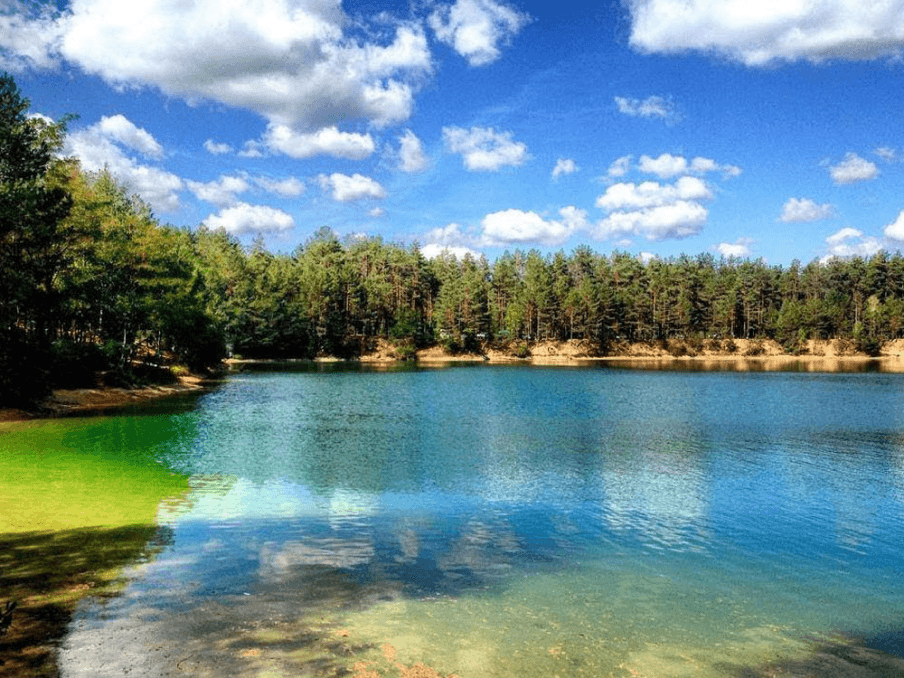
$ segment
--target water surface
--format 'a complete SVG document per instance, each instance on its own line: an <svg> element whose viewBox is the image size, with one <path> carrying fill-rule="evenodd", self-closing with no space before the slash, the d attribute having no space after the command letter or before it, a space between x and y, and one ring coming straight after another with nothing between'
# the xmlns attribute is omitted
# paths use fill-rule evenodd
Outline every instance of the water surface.
<svg viewBox="0 0 904 678"><path fill-rule="evenodd" d="M502 366L375 370L321 367L243 374L184 406L61 424L60 438L79 441L81 454L188 484L157 502L155 555L127 569L127 584L118 598L83 601L60 655L66 676L173 675L402 675L420 662L443 676L735 676L775 670L889 676L902 669L904 618L904 407L904 376L878 373L663 372L626 369ZM5 442L12 446L20 432L7 432Z"/></svg>

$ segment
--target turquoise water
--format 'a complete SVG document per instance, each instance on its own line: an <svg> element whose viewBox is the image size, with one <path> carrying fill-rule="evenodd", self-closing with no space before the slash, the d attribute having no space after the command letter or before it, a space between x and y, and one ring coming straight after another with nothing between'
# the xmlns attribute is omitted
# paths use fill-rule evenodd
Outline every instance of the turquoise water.
<svg viewBox="0 0 904 678"><path fill-rule="evenodd" d="M904 647L904 376L895 374L641 371L596 367L461 366L452 368L371 370L320 366L288 372L243 373L196 400L94 421L92 439L102 439L108 426L111 457L138 456L188 480L189 492L160 503L156 556L129 569L122 596L83 604L60 653L64 676L142 675L377 676L735 676L813 670L831 658L858 651L864 675L895 675Z"/></svg>

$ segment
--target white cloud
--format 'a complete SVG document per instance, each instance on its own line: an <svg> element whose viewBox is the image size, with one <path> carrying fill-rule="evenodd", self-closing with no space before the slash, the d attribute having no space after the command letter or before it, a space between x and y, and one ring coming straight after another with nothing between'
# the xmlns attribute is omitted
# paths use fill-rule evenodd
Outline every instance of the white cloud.
<svg viewBox="0 0 904 678"><path fill-rule="evenodd" d="M680 116L672 102L660 96L651 96L643 100L616 96L614 100L619 112L632 117L657 118L670 123L678 122Z"/></svg>
<svg viewBox="0 0 904 678"><path fill-rule="evenodd" d="M352 120L367 120L380 127L407 119L412 111L414 93L433 68L425 32L416 23L400 24L387 39L363 42L344 32L346 26L360 27L360 22L348 21L338 0L247 0L243 2L150 0L132 4L111 0L75 0L60 16L18 13L0 19L0 45L12 59L46 66L63 59L117 87L150 86L193 103L206 99L257 112L269 121L310 131Z"/></svg>
<svg viewBox="0 0 904 678"><path fill-rule="evenodd" d="M836 59L859 60L899 56L904 45L904 6L899 2L864 2L860 0L823 0L817 3L802 0L753 2L743 0L627 0L632 22L630 44L639 51L670 53L692 50L721 55L750 66L761 66L776 61L808 60L814 62Z"/></svg>
<svg viewBox="0 0 904 678"><path fill-rule="evenodd" d="M372 218L379 218L385 215L385 210L380 207L375 207L368 211L368 216Z"/></svg>
<svg viewBox="0 0 904 678"><path fill-rule="evenodd" d="M629 234L644 237L651 241L683 238L699 234L708 217L707 209L695 201L680 200L674 203L628 212L614 212L600 222L596 231L596 236L601 239L608 239Z"/></svg>
<svg viewBox="0 0 904 678"><path fill-rule="evenodd" d="M510 209L489 214L481 222L483 243L489 246L499 246L516 243L537 242L550 246L562 244L578 230L586 228L587 224L585 211L569 206L558 210L562 220L547 220L535 212Z"/></svg>
<svg viewBox="0 0 904 678"><path fill-rule="evenodd" d="M210 153L214 155L220 155L230 153L233 149L229 144L225 143L214 142L212 139L207 139L204 143L204 148Z"/></svg>
<svg viewBox="0 0 904 678"><path fill-rule="evenodd" d="M197 198L218 206L224 206L231 205L237 202L237 194L248 191L252 186L243 178L235 176L221 176L218 180L204 183L188 180L186 184L189 190L193 192Z"/></svg>
<svg viewBox="0 0 904 678"><path fill-rule="evenodd" d="M62 151L64 155L77 157L85 171L98 171L107 170L137 194L157 211L166 212L175 212L180 206L178 192L184 188L183 180L175 175L160 168L140 163L126 155L108 129L100 122L88 128L69 133L66 137Z"/></svg>
<svg viewBox="0 0 904 678"><path fill-rule="evenodd" d="M609 211L624 209L637 209L661 206L681 200L707 200L712 198L712 193L704 181L696 177L685 176L680 178L674 185L662 185L657 182L644 182L638 185L631 183L619 183L609 186L604 194L597 199L596 206Z"/></svg>
<svg viewBox="0 0 904 678"><path fill-rule="evenodd" d="M432 229L426 234L425 238L427 243L421 248L421 252L426 258L431 259L446 255L453 255L460 259L469 254L476 259L482 256L480 252L468 246L472 239L462 232L459 224L451 223L446 226Z"/></svg>
<svg viewBox="0 0 904 678"><path fill-rule="evenodd" d="M738 239L735 243L730 243L722 242L712 248L724 257L737 257L741 258L749 256L751 253L750 245L754 242L752 239L743 237Z"/></svg>
<svg viewBox="0 0 904 678"><path fill-rule="evenodd" d="M118 114L113 116L103 116L97 126L98 131L112 139L117 141L125 146L148 156L158 159L163 158L163 151L162 147L151 134L135 125L123 115Z"/></svg>
<svg viewBox="0 0 904 678"><path fill-rule="evenodd" d="M429 160L424 153L421 141L411 130L406 130L404 134L399 137L400 149L399 147L400 168L405 172L413 173L422 171L428 168L429 164Z"/></svg>
<svg viewBox="0 0 904 678"><path fill-rule="evenodd" d="M621 182L610 185L602 196L597 197L596 206L610 213L596 226L595 235L602 239L615 239L626 236L640 236L653 240L688 237L700 233L708 218L708 210L700 202L713 199L714 195L710 185L699 176L721 171L724 180L741 174L740 168L729 165L721 165L710 158L696 157L689 161L684 157L665 153L656 158L646 155L640 157L636 167L638 171L667 179L678 177L673 184L664 184L654 181L646 181L641 183ZM622 176L631 170L631 156L623 156L609 167L608 178Z"/></svg>
<svg viewBox="0 0 904 678"><path fill-rule="evenodd" d="M504 166L520 166L528 159L527 148L524 143L512 141L512 132L498 132L491 128L472 127L469 131L458 127L444 127L442 131L445 145L450 152L461 154L466 168L472 171L495 171Z"/></svg>
<svg viewBox="0 0 904 678"><path fill-rule="evenodd" d="M900 241L904 241L904 210L902 210L895 221L884 227L884 235L889 238Z"/></svg>
<svg viewBox="0 0 904 678"><path fill-rule="evenodd" d="M382 186L373 179L357 173L351 176L338 173L334 173L328 176L320 175L318 179L323 190L332 190L332 198L339 202L350 202L365 199L383 199L386 194Z"/></svg>
<svg viewBox="0 0 904 678"><path fill-rule="evenodd" d="M863 233L857 229L850 227L845 227L826 238L826 243L831 246L835 246L840 244L847 240L862 237Z"/></svg>
<svg viewBox="0 0 904 678"><path fill-rule="evenodd" d="M731 165L720 165L710 158L694 157L690 162L684 157L665 153L656 158L644 155L639 158L638 169L642 172L655 175L665 179L684 174L705 174L713 172L722 172L724 178L732 178L738 176L742 173L741 168Z"/></svg>
<svg viewBox="0 0 904 678"><path fill-rule="evenodd" d="M574 160L570 159L563 159L559 158L552 172L552 177L555 179L564 174L565 175L572 174L578 171L578 168Z"/></svg>
<svg viewBox="0 0 904 678"><path fill-rule="evenodd" d="M894 162L897 158L897 152L895 149L887 147L879 147L874 150L874 153L887 162Z"/></svg>
<svg viewBox="0 0 904 678"><path fill-rule="evenodd" d="M854 153L848 152L843 160L838 164L829 168L830 174L833 181L837 184L849 184L874 179L879 173L877 166L873 163L865 159Z"/></svg>
<svg viewBox="0 0 904 678"><path fill-rule="evenodd" d="M62 34L62 27L47 6L36 12L24 4L15 0L5 0L5 10L0 16L0 68L14 72L24 71L29 68L52 68L58 64L56 53L58 43Z"/></svg>
<svg viewBox="0 0 904 678"><path fill-rule="evenodd" d="M681 156L674 156L665 152L655 159L646 155L642 155L639 160L638 169L645 173L653 174L662 178L667 179L688 172L688 164L686 159Z"/></svg>
<svg viewBox="0 0 904 678"><path fill-rule="evenodd" d="M264 135L263 144L272 151L278 152L297 159L305 159L320 155L328 155L353 160L360 160L368 157L375 151L375 144L370 134L364 134L341 132L335 127L327 127L312 133L298 133L288 126L271 124Z"/></svg>
<svg viewBox="0 0 904 678"><path fill-rule="evenodd" d="M827 254L820 260L824 262L834 257L842 258L855 256L868 257L883 249L883 243L875 237L865 237L861 231L850 227L846 227L826 238Z"/></svg>
<svg viewBox="0 0 904 678"><path fill-rule="evenodd" d="M291 215L281 210L263 205L251 205L241 202L233 206L225 208L216 215L209 215L203 222L209 229L216 230L221 228L232 234L236 235L253 232L259 233L291 230L295 225L294 220Z"/></svg>
<svg viewBox="0 0 904 678"><path fill-rule="evenodd" d="M529 16L497 0L457 0L453 6L442 7L430 15L428 22L439 40L451 46L457 53L466 58L471 66L482 66L497 60L500 55L499 45L508 43L530 20Z"/></svg>
<svg viewBox="0 0 904 678"><path fill-rule="evenodd" d="M834 213L834 206L828 203L820 205L809 199L790 198L784 205L779 220L786 223L807 222L811 222L826 219L832 217Z"/></svg>
<svg viewBox="0 0 904 678"><path fill-rule="evenodd" d="M256 185L265 191L285 197L294 197L302 194L305 190L305 186L303 182L294 177L278 180L271 179L264 177L256 177L252 180Z"/></svg>
<svg viewBox="0 0 904 678"><path fill-rule="evenodd" d="M624 176L631 168L632 155L627 155L619 158L614 161L613 162L608 169L607 173L607 177L612 178L618 178Z"/></svg>
<svg viewBox="0 0 904 678"><path fill-rule="evenodd" d="M447 245L435 243L429 243L420 248L421 254L427 259L431 260L440 257L448 257L453 256L459 260L464 259L468 255L475 259L479 259L483 256L481 252L464 246Z"/></svg>

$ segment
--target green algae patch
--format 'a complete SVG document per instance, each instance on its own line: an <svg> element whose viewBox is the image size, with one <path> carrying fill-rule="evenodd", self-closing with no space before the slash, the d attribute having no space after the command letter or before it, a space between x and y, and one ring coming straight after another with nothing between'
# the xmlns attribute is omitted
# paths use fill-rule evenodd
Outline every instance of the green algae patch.
<svg viewBox="0 0 904 678"><path fill-rule="evenodd" d="M147 423L134 425L109 418L73 419L0 425L0 534L81 529L88 527L111 527L155 524L158 510L162 502L179 501L189 490L187 477L174 473L157 462L149 453L148 439L142 439L141 432L149 427Z"/></svg>
<svg viewBox="0 0 904 678"><path fill-rule="evenodd" d="M169 529L158 527L156 521L161 505L183 501L188 488L187 478L156 462L150 452L155 436L143 436L141 430L151 422L130 424L127 419L95 418L0 424L0 605L10 600L18 602L9 631L0 642L0 676L57 676L56 652L78 602L87 595L113 596L122 584L123 567L148 559L167 542Z"/></svg>

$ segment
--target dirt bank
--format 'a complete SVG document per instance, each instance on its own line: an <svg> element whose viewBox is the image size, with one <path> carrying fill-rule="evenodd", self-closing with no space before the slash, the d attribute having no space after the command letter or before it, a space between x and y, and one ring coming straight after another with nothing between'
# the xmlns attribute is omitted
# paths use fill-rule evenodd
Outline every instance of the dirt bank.
<svg viewBox="0 0 904 678"><path fill-rule="evenodd" d="M0 409L0 422L21 421L38 418L69 416L92 413L104 410L118 408L145 401L201 391L208 387L210 381L198 375L179 376L175 384L126 388L102 387L86 389L62 389L54 390L52 396L41 404L39 409L32 411L17 409Z"/></svg>
<svg viewBox="0 0 904 678"><path fill-rule="evenodd" d="M730 344L707 341L701 344L677 341L649 343L627 343L613 344L606 355L601 355L593 344L581 340L514 343L507 346L486 345L480 353L448 353L440 345L417 350L416 362L427 365L460 362L515 363L520 362L549 365L577 365L601 361L623 361L656 362L687 361L716 366L732 361L738 364L754 363L759 369L781 369L791 363L802 364L816 370L840 370L870 360L880 360L885 371L904 372L904 339L898 339L884 345L880 357L874 358L854 352L850 343L843 340L808 341L798 354L788 354L776 341L735 339ZM132 388L101 388L56 390L37 412L0 408L0 422L88 413L121 407L144 401L203 390L211 383L206 378L196 375L184 375L175 384ZM377 340L374 350L360 357L360 362L371 364L388 364L400 361L407 354L386 340ZM226 361L231 364L238 364L245 361ZM334 358L317 359L332 362Z"/></svg>
<svg viewBox="0 0 904 678"><path fill-rule="evenodd" d="M700 362L723 361L757 361L766 363L799 362L841 366L846 362L854 363L879 359L892 371L897 366L904 372L904 339L899 339L884 345L881 356L874 358L855 352L850 343L842 340L819 341L811 340L797 353L788 353L776 341L735 339L731 342L704 342L698 343L677 341L648 343L627 343L613 344L605 355L601 355L591 343L578 340L564 341L546 341L497 347L489 346L481 353L451 355L438 346L417 351L417 361L423 363L434 363L481 360L494 363L519 361L537 364L579 364L595 361L693 361ZM383 341L378 351L369 356L362 357L362 361L383 362L392 360L392 346Z"/></svg>

